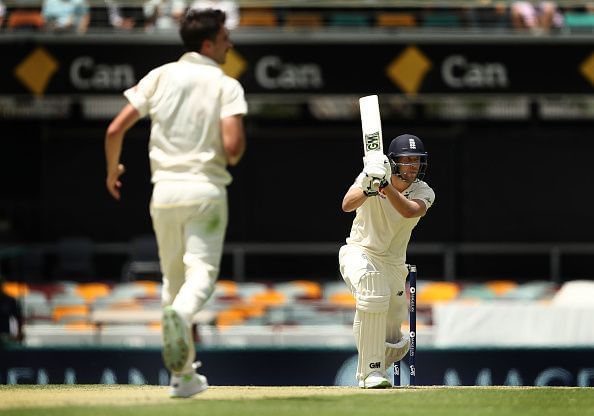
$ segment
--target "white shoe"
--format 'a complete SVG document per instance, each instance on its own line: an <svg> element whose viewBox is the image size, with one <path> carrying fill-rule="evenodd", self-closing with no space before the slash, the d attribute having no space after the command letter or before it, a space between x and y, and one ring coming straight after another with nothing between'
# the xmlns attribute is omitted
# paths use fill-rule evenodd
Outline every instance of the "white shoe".
<svg viewBox="0 0 594 416"><path fill-rule="evenodd" d="M163 311L162 325L163 341L163 349L162 354L165 367L173 373L178 373L182 371L191 358L190 353L194 346L191 335L191 332L184 320L171 306L166 306Z"/></svg>
<svg viewBox="0 0 594 416"><path fill-rule="evenodd" d="M208 388L207 378L204 376L194 372L182 375L171 375L170 390L169 394L171 398L187 398L204 391ZM199 362L192 364L195 369L199 367L202 363Z"/></svg>
<svg viewBox="0 0 594 416"><path fill-rule="evenodd" d="M371 372L363 381L359 381L359 387L367 389L376 389L391 388L392 386L391 382L387 379L386 375L381 372Z"/></svg>

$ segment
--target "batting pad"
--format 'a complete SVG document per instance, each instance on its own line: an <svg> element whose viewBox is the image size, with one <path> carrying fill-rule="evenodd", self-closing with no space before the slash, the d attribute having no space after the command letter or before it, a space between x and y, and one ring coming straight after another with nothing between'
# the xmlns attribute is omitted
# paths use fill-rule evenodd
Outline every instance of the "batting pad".
<svg viewBox="0 0 594 416"><path fill-rule="evenodd" d="M409 336L404 336L396 343L385 343L385 362L386 368L390 367L394 362L399 361L406 356L409 350L410 344L410 340Z"/></svg>
<svg viewBox="0 0 594 416"><path fill-rule="evenodd" d="M386 322L390 296L389 286L385 278L378 272L368 272L360 279L356 300L357 311L353 327L356 332L357 347L359 352L357 375L358 380L364 380L370 373L378 371L385 374L385 354Z"/></svg>

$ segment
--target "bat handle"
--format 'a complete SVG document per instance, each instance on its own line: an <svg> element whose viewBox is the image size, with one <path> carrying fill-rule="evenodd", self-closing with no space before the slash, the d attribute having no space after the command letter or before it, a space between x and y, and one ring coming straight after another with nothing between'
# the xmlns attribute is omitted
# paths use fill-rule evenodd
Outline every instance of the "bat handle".
<svg viewBox="0 0 594 416"><path fill-rule="evenodd" d="M378 190L380 186L380 180L378 179L374 179L372 183L372 186L373 190Z"/></svg>

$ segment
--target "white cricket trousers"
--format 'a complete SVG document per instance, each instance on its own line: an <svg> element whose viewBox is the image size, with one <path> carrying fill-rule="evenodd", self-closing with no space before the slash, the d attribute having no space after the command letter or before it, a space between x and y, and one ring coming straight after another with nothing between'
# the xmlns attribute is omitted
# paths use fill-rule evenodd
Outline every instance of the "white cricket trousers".
<svg viewBox="0 0 594 416"><path fill-rule="evenodd" d="M385 319L385 329L380 329L382 334L365 340L359 339L361 335L369 332L366 328L362 328L362 324L365 325L366 320L362 319L365 312L357 307L353 324L353 330L358 349L361 356L363 347L367 350L384 351L385 342L396 343L402 338L401 327L402 322L406 320L408 312L407 305L407 299L405 291L405 283L408 272L406 265L400 265L388 264L380 258L367 253L362 247L347 244L340 248L339 257L340 272L347 286L355 298L359 300L359 292L365 289L364 276L378 273L377 278L381 279L380 284L384 283L389 289L389 305ZM357 373L357 378L362 381L371 370L367 368L361 368L361 357L360 358ZM378 345L366 345L373 342L371 338L377 339ZM373 284L378 285L377 281Z"/></svg>
<svg viewBox="0 0 594 416"><path fill-rule="evenodd" d="M226 193L223 198L207 199L190 205L157 207L151 204L150 211L158 245L161 269L163 277L162 300L163 306L171 305L187 322L191 322L194 315L201 310L214 291L219 272L228 217Z"/></svg>

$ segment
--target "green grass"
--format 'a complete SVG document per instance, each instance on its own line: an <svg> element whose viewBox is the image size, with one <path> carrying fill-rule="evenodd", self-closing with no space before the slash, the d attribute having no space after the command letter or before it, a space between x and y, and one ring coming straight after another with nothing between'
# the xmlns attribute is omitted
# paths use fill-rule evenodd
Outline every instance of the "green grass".
<svg viewBox="0 0 594 416"><path fill-rule="evenodd" d="M487 387L428 387L397 389L378 391L349 388L299 387L214 387L202 394L190 399L168 399L166 387L149 386L0 386L0 415L86 416L97 415L179 416L266 415L275 416L332 416L358 415L373 416L387 415L408 416L469 416L500 415L545 416L549 415L582 416L594 415L594 388L509 388Z"/></svg>

